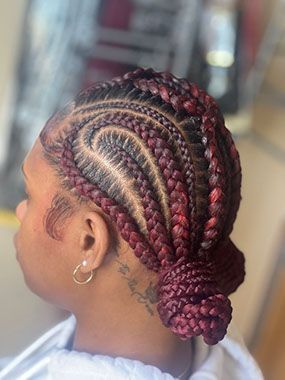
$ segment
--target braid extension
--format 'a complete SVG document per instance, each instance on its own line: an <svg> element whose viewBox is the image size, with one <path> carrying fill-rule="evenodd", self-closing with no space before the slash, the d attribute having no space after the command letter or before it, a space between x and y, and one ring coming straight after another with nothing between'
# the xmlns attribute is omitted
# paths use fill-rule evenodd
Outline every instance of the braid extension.
<svg viewBox="0 0 285 380"><path fill-rule="evenodd" d="M116 225L122 237L129 243L135 254L146 267L158 273L158 290L159 300L157 309L163 323L183 340L200 334L208 344L214 344L223 338L231 318L232 307L227 297L244 279L244 259L242 254L229 239L239 205L241 173L238 153L218 107L213 98L185 79L179 79L168 73L158 73L150 69L139 69L111 81L98 83L79 94L69 108L69 119L53 126L51 121L40 136L47 158L59 167L65 180L83 197L89 199L104 211Z"/></svg>

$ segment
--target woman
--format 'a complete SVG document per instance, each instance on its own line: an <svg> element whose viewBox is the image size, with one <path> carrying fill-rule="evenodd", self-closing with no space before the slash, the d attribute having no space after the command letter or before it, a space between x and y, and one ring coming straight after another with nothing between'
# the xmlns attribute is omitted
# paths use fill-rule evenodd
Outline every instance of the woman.
<svg viewBox="0 0 285 380"><path fill-rule="evenodd" d="M109 82L99 83L82 92L60 112L48 121L23 164L27 196L17 207L16 213L21 225L15 239L18 260L30 289L44 299L72 313L71 317L44 335L0 372L0 379L232 379L261 379L262 375L246 349L226 335L232 310L228 295L236 289L244 279L244 257L229 238L240 202L241 171L238 153L215 101L195 85L166 73L158 73L150 69L139 69Z"/></svg>

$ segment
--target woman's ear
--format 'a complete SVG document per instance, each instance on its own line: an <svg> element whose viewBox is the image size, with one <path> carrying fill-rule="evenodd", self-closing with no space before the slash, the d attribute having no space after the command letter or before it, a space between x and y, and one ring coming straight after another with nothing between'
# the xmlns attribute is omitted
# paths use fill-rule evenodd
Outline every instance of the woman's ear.
<svg viewBox="0 0 285 380"><path fill-rule="evenodd" d="M98 268L103 262L107 254L110 241L110 234L107 223L102 216L98 212L94 211L89 211L84 216L84 226L83 230L80 235L81 264L81 273L87 273Z"/></svg>

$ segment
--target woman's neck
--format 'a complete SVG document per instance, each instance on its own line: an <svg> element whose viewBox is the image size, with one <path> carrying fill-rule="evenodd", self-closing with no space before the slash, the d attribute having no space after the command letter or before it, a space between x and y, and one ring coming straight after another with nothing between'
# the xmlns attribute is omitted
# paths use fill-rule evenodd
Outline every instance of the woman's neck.
<svg viewBox="0 0 285 380"><path fill-rule="evenodd" d="M146 269L133 254L127 255L122 245L122 254L107 265L102 266L96 274L95 282L89 288L80 288L81 293L77 294L71 309L77 320L77 324L73 346L75 350L115 357L123 357L136 360L158 367L164 372L170 373L174 376L180 375L187 367L191 360L191 342L181 340L163 325L156 309L157 303L155 286L157 279L157 274Z"/></svg>
<svg viewBox="0 0 285 380"><path fill-rule="evenodd" d="M163 326L158 316L150 318L141 318L141 312L138 318L135 318L132 310L132 316L126 312L120 318L119 313L115 314L117 318L99 318L97 313L97 319L76 316L77 320L76 330L73 345L74 350L87 352L94 355L99 354L114 357L123 357L135 360L139 360L144 363L160 368L163 372L167 372L175 376L179 375L189 368L192 358L192 349L190 341L182 341L177 337L168 329ZM181 379L187 379L189 371Z"/></svg>

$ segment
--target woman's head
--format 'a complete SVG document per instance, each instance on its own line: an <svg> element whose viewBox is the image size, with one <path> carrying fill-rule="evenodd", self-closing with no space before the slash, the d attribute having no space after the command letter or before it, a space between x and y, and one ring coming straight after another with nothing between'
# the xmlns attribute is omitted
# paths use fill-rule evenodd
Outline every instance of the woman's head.
<svg viewBox="0 0 285 380"><path fill-rule="evenodd" d="M96 260L93 255L96 244L104 248L100 252L111 250L116 253L119 241L124 242L130 247L140 262L157 276L158 312L163 323L182 339L202 334L207 343L214 344L223 338L231 318L231 307L227 295L236 289L244 277L244 257L229 239L240 202L240 189L241 175L239 157L229 131L225 128L223 119L215 100L195 85L166 73L157 73L152 70L139 69L113 81L99 83L82 92L63 110L50 119L40 134L40 138L26 160L31 170L41 162L42 167L38 169L38 179L48 187L53 186L53 190L48 192L43 210L34 210L35 223L40 226L40 218L44 221L36 235L39 242L46 239L54 241L54 250L63 250L61 270L66 272L64 258L68 253L63 243L68 229L89 214L91 230L93 214L98 215L103 231L109 231L113 241L104 240L100 242L100 234L90 233L72 237L81 239L87 262L86 271L90 270ZM26 204L19 204L17 213L22 220ZM54 255L49 247L47 257ZM68 241L71 250L74 242ZM97 212L92 213L90 206Z"/></svg>

